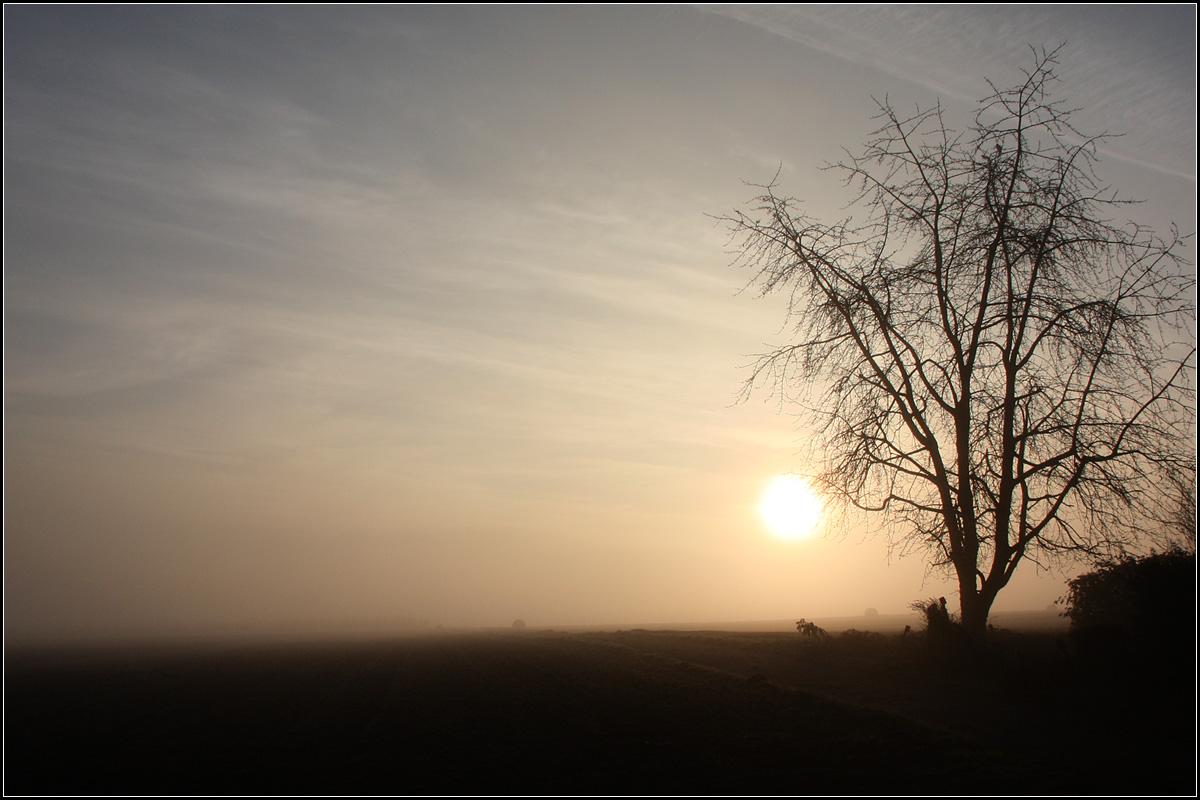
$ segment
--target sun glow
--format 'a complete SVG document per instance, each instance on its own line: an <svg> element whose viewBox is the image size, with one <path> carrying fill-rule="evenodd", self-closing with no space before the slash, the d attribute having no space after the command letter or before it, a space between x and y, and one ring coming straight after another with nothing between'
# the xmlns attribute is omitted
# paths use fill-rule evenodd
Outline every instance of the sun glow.
<svg viewBox="0 0 1200 800"><path fill-rule="evenodd" d="M786 473L775 478L765 492L759 505L759 511L768 528L778 537L786 539L798 539L805 538L812 534L820 521L822 505L809 486L800 476Z"/></svg>

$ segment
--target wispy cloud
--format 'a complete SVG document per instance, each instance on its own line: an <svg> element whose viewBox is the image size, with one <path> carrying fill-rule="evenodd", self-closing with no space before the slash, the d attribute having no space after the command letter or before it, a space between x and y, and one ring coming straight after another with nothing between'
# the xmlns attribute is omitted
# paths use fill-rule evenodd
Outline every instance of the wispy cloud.
<svg viewBox="0 0 1200 800"><path fill-rule="evenodd" d="M1080 119L1091 132L1125 134L1125 138L1109 142L1104 150L1122 159L1174 175L1195 179L1195 6L1059 6L749 5L707 5L702 8L766 29L772 33L848 61L866 65L926 87L944 97L971 102L986 93L985 76L1003 86L1019 75L1018 69L1030 65L1030 48L1051 50L1065 43L1059 72L1069 90L1068 102L1081 108Z"/></svg>

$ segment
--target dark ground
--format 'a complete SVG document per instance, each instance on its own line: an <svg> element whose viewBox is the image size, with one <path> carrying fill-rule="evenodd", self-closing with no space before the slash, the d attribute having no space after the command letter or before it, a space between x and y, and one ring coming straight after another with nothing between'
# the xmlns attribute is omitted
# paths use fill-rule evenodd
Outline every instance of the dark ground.
<svg viewBox="0 0 1200 800"><path fill-rule="evenodd" d="M5 684L5 793L10 794L644 794L1195 794L1195 647L1179 659L1128 653L1100 660L1074 654L1061 634L998 635L986 659L932 659L919 639L876 636L813 641L794 633L629 631L613 633L505 633L311 644L172 646L7 652Z"/></svg>

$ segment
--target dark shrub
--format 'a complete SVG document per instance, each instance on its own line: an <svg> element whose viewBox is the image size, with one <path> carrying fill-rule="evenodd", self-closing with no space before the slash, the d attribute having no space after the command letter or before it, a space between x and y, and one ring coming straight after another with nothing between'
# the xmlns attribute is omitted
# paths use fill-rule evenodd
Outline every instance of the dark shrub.
<svg viewBox="0 0 1200 800"><path fill-rule="evenodd" d="M828 633L814 623L801 618L796 624L797 629L803 636L819 639L828 638Z"/></svg>
<svg viewBox="0 0 1200 800"><path fill-rule="evenodd" d="M1129 654L1184 657L1190 656L1189 663L1194 664L1196 609L1196 553L1175 548L1166 552L1103 562L1094 570L1070 581L1065 614L1071 621L1071 634L1077 648L1089 655L1112 655L1118 652Z"/></svg>
<svg viewBox="0 0 1200 800"><path fill-rule="evenodd" d="M957 614L950 613L945 597L915 602L909 606L923 615L925 619L924 641L928 655L936 661L953 661L963 657L972 657L976 655L974 644L961 624Z"/></svg>

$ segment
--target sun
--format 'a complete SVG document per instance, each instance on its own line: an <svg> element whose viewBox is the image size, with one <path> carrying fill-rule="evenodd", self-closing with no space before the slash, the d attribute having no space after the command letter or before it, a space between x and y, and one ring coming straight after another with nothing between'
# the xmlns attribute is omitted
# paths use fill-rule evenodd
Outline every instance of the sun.
<svg viewBox="0 0 1200 800"><path fill-rule="evenodd" d="M759 504L759 511L768 528L778 537L786 539L802 539L812 534L820 521L822 505L803 478L793 474L785 474L777 477L770 483Z"/></svg>

